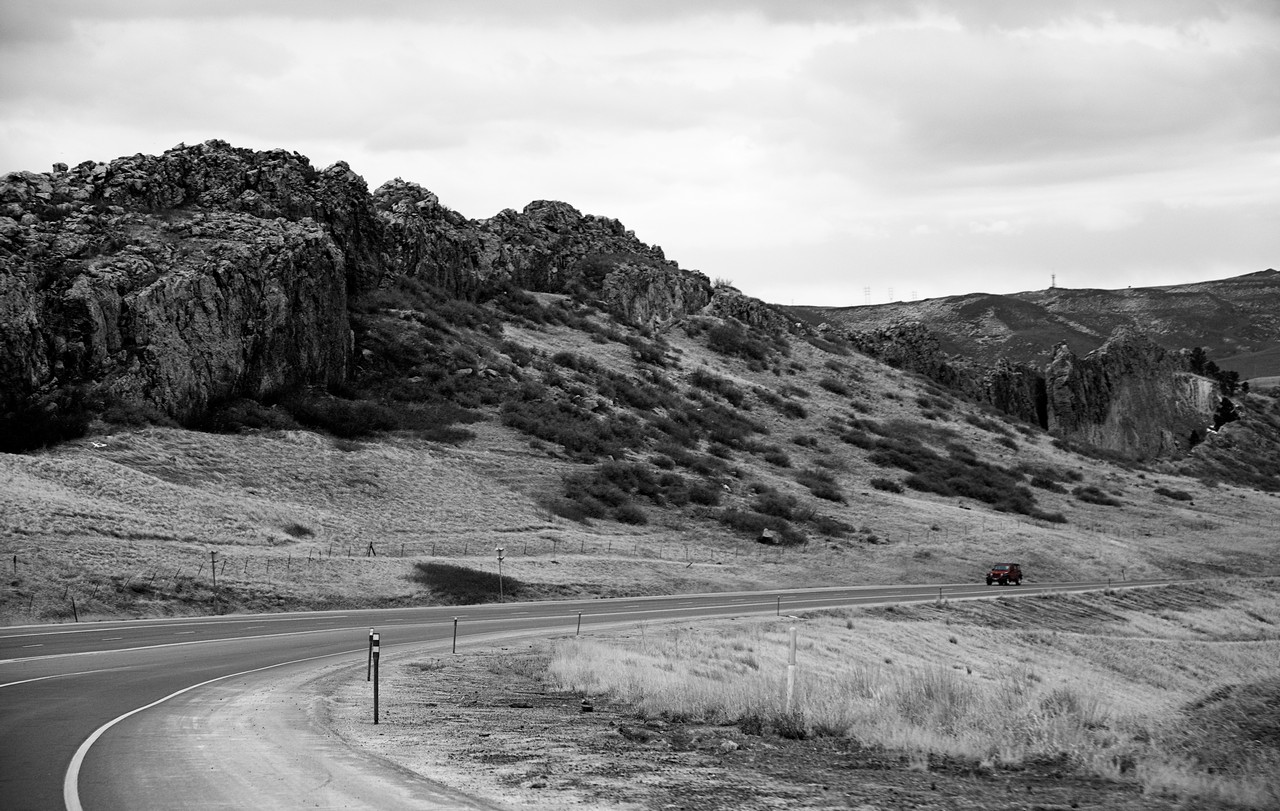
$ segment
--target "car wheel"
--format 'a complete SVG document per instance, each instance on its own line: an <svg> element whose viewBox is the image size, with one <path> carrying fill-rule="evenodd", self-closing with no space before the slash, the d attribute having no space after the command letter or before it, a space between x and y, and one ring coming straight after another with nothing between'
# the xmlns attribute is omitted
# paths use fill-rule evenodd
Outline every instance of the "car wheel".
<svg viewBox="0 0 1280 811"><path fill-rule="evenodd" d="M988 586L992 585L993 580L990 577L986 578L986 585Z"/></svg>

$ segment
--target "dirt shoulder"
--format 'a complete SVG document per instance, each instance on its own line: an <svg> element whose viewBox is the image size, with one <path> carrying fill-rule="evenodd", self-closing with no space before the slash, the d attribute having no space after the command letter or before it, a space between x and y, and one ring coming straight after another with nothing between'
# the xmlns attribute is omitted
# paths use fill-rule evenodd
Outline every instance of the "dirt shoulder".
<svg viewBox="0 0 1280 811"><path fill-rule="evenodd" d="M1139 787L1071 773L1062 762L1031 762L1014 769L986 769L972 763L940 758L923 758L861 746L857 741L837 738L789 739L773 734L751 734L740 727L644 720L625 707L596 699L586 712L579 696L550 690L542 681L549 642L540 641L509 648L480 650L452 656L399 654L380 670L380 724L372 724L372 687L362 678L339 683L329 697L328 723L344 741L481 800L512 809L602 808L607 809L700 809L853 808L865 811L896 809L1184 809L1177 799L1142 795Z"/></svg>

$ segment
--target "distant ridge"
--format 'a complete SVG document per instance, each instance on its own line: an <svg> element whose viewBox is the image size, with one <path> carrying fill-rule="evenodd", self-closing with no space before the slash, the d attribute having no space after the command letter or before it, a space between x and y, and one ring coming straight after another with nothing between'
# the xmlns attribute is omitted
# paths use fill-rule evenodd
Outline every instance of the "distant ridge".
<svg viewBox="0 0 1280 811"><path fill-rule="evenodd" d="M1168 286L1111 290L1055 288L1004 295L978 293L908 302L838 308L805 306L788 308L802 321L854 330L882 329L899 321L925 322L938 337L944 351L988 364L1003 360L1042 366L1051 359L1055 345L1064 342L1080 356L1098 348L1121 326L1142 331L1163 348L1173 350L1200 346L1223 368L1238 371L1244 379L1280 375L1280 271L1270 268L1226 279Z"/></svg>

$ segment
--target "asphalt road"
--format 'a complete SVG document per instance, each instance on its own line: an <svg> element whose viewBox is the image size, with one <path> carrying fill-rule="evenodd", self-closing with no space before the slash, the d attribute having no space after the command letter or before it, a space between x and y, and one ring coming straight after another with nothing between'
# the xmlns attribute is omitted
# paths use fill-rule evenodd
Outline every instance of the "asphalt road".
<svg viewBox="0 0 1280 811"><path fill-rule="evenodd" d="M222 807L207 791L215 778L226 783L207 747L229 735L247 734L238 728L215 735L221 717L206 707L200 729L171 729L178 708L212 700L229 704L251 691L263 692L287 681L294 684L323 666L365 664L370 629L379 631L384 659L398 646L430 642L443 652L452 649L456 622L457 647L528 635L553 636L606 625L757 614L791 614L815 609L855 605L1092 590L1109 586L1104 582L995 586L961 584L834 588L596 600L209 617L0 628L0 806L6 809L160 809ZM293 741L268 765L271 777L239 778L242 791L270 790L255 807L341 806L363 802L359 796L334 794L337 752L317 753L304 762L297 753L325 747L322 741ZM404 775L387 775L387 793L369 807L459 806L460 798L430 798L430 786L415 788ZM300 792L318 784L331 787L304 802ZM202 786L171 779L176 772L207 782ZM264 747L269 733L258 730L254 746ZM402 802L384 802L396 789L403 792ZM1130 581L1126 586L1156 585L1164 581Z"/></svg>

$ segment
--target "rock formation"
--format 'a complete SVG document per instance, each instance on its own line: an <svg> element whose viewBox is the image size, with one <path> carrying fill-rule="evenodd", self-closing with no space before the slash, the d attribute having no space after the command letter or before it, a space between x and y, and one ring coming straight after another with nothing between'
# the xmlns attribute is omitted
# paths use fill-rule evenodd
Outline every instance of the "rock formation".
<svg viewBox="0 0 1280 811"><path fill-rule="evenodd" d="M401 274L420 278L448 295L464 296L507 283L534 290L569 292L599 302L618 316L639 322L663 320L703 308L710 299L710 283L701 273L685 271L612 219L582 214L564 202L536 201L520 212L508 209L487 220L471 221L442 206L433 193L398 179L370 194L363 180L343 162L319 171L297 152L240 150L218 140L193 146L180 145L158 156L135 155L107 163L57 164L51 173L14 172L0 180L0 415L52 409L70 392L156 410L177 420L196 419L212 402L240 396L259 397L300 385L334 385L346 380L353 347L347 306L355 297Z"/></svg>
<svg viewBox="0 0 1280 811"><path fill-rule="evenodd" d="M1213 425L1213 416L1222 399L1217 382L1190 372L1186 355L1163 349L1141 333L1122 328L1101 347L1080 359L1064 343L1058 346L1046 373L1049 430L1058 436L1141 460L1186 453Z"/></svg>
<svg viewBox="0 0 1280 811"><path fill-rule="evenodd" d="M920 322L900 321L881 329L840 333L828 327L827 332L837 332L855 348L892 366L917 373L962 393L979 402L986 403L1039 427L1047 427L1045 391L1043 374L1030 366L1001 361L990 367L944 353L937 335Z"/></svg>

